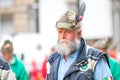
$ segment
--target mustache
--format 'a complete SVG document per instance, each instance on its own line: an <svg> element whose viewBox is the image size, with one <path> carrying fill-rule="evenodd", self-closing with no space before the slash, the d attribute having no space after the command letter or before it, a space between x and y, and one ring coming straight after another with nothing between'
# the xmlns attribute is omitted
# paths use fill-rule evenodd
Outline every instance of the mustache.
<svg viewBox="0 0 120 80"><path fill-rule="evenodd" d="M60 54L61 54L65 55L63 54L67 55L71 54L71 52L76 50L78 47L79 43L76 38L74 41L70 41L66 39L61 39L59 40L58 41L56 47L56 51Z"/></svg>
<svg viewBox="0 0 120 80"><path fill-rule="evenodd" d="M67 44L71 42L71 41L64 39L60 39L62 40L58 40L58 44L60 44L67 43Z"/></svg>

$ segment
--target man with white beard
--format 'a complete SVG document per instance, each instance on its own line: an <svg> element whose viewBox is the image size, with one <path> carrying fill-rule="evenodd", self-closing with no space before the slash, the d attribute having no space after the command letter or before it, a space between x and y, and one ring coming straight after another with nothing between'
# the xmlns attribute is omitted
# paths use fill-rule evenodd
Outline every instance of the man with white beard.
<svg viewBox="0 0 120 80"><path fill-rule="evenodd" d="M80 15L76 14L74 11L70 10L69 10L57 21L56 26L57 31L58 35L58 43L56 46L55 51L56 49L55 53L50 56L48 60L47 67L47 80L113 80L112 77L111 73L109 69L109 67L107 63L106 59L102 53L102 52L99 51L91 47L87 47L84 40L81 36L82 31L81 28L80 23L82 19L78 19L80 18ZM80 39L78 38L79 36L80 38Z"/></svg>

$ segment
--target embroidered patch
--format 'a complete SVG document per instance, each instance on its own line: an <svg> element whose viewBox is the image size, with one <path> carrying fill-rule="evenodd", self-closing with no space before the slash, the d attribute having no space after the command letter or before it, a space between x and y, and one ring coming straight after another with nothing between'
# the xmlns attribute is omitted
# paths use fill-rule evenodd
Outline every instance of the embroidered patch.
<svg viewBox="0 0 120 80"><path fill-rule="evenodd" d="M104 80L113 80L111 76L104 78Z"/></svg>
<svg viewBox="0 0 120 80"><path fill-rule="evenodd" d="M88 69L88 64L85 65L80 67L80 70L83 71L87 71Z"/></svg>

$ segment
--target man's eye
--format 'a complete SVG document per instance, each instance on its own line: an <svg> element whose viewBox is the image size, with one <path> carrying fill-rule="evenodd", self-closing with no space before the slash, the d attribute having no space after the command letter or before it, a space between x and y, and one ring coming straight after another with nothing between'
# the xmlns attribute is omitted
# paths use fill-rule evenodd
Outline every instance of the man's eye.
<svg viewBox="0 0 120 80"><path fill-rule="evenodd" d="M58 33L62 33L62 31L58 31Z"/></svg>

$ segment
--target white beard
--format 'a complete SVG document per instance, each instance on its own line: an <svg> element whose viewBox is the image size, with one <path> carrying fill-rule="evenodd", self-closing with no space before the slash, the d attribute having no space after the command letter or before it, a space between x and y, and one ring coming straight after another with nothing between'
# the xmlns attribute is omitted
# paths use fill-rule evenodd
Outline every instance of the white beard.
<svg viewBox="0 0 120 80"><path fill-rule="evenodd" d="M64 55L70 55L71 53L72 52L76 50L77 50L77 49L79 46L80 41L78 39L74 39L74 41L72 42L68 40L64 39L60 39L62 40L59 40L57 45L56 46L56 50L59 54Z"/></svg>

